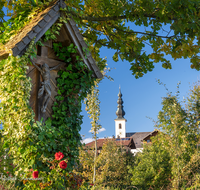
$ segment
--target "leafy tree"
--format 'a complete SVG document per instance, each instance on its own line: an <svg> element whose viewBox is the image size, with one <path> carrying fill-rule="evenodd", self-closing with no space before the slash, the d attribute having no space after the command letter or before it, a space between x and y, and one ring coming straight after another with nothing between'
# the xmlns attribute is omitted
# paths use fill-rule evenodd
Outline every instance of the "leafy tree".
<svg viewBox="0 0 200 190"><path fill-rule="evenodd" d="M115 140L111 139L110 139L105 140L105 141L101 151L97 158L96 163L96 177L95 186L99 187L116 187L120 188L127 187L132 184L131 183L131 177L132 175L128 173L128 168L134 167L133 166L134 162L134 158L132 154L132 153L126 151L121 147L117 145ZM85 150L81 149L80 152L79 157L80 165L78 170L80 173L82 175L90 181L94 180L93 179L93 166L94 162L93 158L94 152L93 150Z"/></svg>
<svg viewBox="0 0 200 190"><path fill-rule="evenodd" d="M172 69L170 61L164 57L169 54L173 59L184 58L190 58L191 68L200 70L200 58L198 54L200 50L200 27L199 23L200 7L199 1L181 0L134 0L136 1L118 0L66 0L67 7L63 10L67 15L75 20L79 26L83 35L91 47L90 48L96 56L96 61L100 63L99 50L102 46L116 50L112 58L116 61L120 59L129 61L131 65L131 69L136 78L141 77L146 73L153 70L154 63L161 62L163 67L167 69ZM3 0L0 4L1 33L0 42L4 44L14 35L27 23L41 10L48 6L53 0L9 0L7 1ZM145 45L151 46L152 52L147 53L144 49ZM6 14L11 15L11 19L6 23L3 19ZM2 11L3 6L9 10L7 14Z"/></svg>
<svg viewBox="0 0 200 190"><path fill-rule="evenodd" d="M189 95L187 99L184 103L187 105L183 108L180 101L178 101L179 92L175 97L168 93L168 97L164 99L162 103L163 105L162 111L159 112L158 119L159 119L158 123L158 127L165 133L170 137L167 148L169 149L169 153L171 158L171 162L173 163L172 167L172 171L173 177L172 186L178 189L186 182L181 178L185 175L183 172L186 165L191 161L191 157L195 154L196 150L196 146L199 140L199 124L200 114L199 116L200 111L199 107L200 87L197 82L191 90Z"/></svg>
<svg viewBox="0 0 200 190"><path fill-rule="evenodd" d="M134 158L132 154L115 143L117 142L113 139L108 139L104 144L102 148L101 152L97 159L97 166L98 170L97 181L96 183L100 185L100 184L106 186L121 187L129 186L131 183L130 178L131 180L131 176L132 175L128 174L128 167L131 167L133 163Z"/></svg>
<svg viewBox="0 0 200 190"><path fill-rule="evenodd" d="M96 166L97 150L97 135L100 128L101 130L100 120L99 122L100 111L100 107L99 94L98 83L101 81L97 80L99 81L95 81L95 87L94 85L91 89L91 91L87 96L85 102L86 106L86 110L89 115L88 116L88 117L93 120L90 122L92 126L91 131L93 135L93 137L95 141L95 149L94 156L93 177L93 183L95 183L96 170Z"/></svg>
<svg viewBox="0 0 200 190"><path fill-rule="evenodd" d="M157 126L161 131L159 136L154 139L152 146L145 147L144 152L138 156L137 166L131 171L133 175L132 182L133 185L137 185L143 189L151 189L149 188L158 189L191 189L199 187L199 177L200 173L199 171L200 165L197 160L200 158L200 153L197 148L197 145L199 141L199 129L200 109L199 105L200 89L199 83L196 83L192 89L191 89L189 97L184 101L185 105L184 108L178 98L179 92L175 97L169 92L167 97L163 99L162 104L163 106L161 111L159 112Z"/></svg>
<svg viewBox="0 0 200 190"><path fill-rule="evenodd" d="M98 139L97 135L99 131L102 127L100 124L99 115L100 117L100 108L99 91L98 86L100 82L103 79L98 79L94 82L94 86L91 87L91 89L90 93L88 93L86 98L84 102L86 104L86 108L85 108L88 114L88 117L93 120L90 122L92 127L91 126L91 131L93 135L93 139L95 140L94 154L94 158L93 175L93 183L95 183L96 167L97 149L97 139ZM110 71L110 68L105 67L103 73L103 77L107 77L110 81L111 80L113 79L109 76L105 74L109 71ZM102 61L106 62L105 60Z"/></svg>
<svg viewBox="0 0 200 190"><path fill-rule="evenodd" d="M82 175L86 181L93 182L94 168L94 158L95 150L86 150L82 147L80 147L79 150L79 163L75 169L75 173Z"/></svg>
<svg viewBox="0 0 200 190"><path fill-rule="evenodd" d="M143 153L141 153L137 154L136 159L135 167L134 168L130 168L130 174L131 172L133 176L132 179L132 184L135 185L141 189L147 190L148 189L152 189L156 190L165 189L169 184L171 180L171 166L169 153L166 149L161 142L162 136L163 135L160 135L155 137L153 141L153 146L145 145Z"/></svg>

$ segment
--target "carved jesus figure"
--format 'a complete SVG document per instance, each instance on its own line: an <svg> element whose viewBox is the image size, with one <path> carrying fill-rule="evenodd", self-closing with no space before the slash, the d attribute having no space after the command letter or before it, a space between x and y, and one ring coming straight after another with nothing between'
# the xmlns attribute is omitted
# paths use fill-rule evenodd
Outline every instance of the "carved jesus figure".
<svg viewBox="0 0 200 190"><path fill-rule="evenodd" d="M41 67L37 66L32 60L33 65L39 70L42 76L43 80L43 82L41 82L41 86L38 93L38 98L41 98L43 95L44 93L44 97L41 110L44 114L46 111L47 106L51 96L51 92L50 75L50 71L55 69L61 65L62 64L58 64L57 66L50 68L49 67L45 62Z"/></svg>

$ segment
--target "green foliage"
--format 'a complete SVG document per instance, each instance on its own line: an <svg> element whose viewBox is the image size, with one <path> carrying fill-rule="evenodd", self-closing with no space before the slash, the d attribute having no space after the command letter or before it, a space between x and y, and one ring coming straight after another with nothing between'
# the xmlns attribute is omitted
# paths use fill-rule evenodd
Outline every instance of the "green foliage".
<svg viewBox="0 0 200 190"><path fill-rule="evenodd" d="M45 42L49 40L56 40L56 35L57 35L61 34L59 32L63 24L59 22L56 22L51 28L46 31L44 40ZM63 18L60 18L60 22L62 19Z"/></svg>
<svg viewBox="0 0 200 190"><path fill-rule="evenodd" d="M3 189L3 187L8 187L4 189L6 190L8 189L12 189L16 188L13 186L15 186L13 181L9 181L5 179L13 176L13 172L14 166L12 160L12 156L10 155L8 155L8 150L5 150L3 147L4 142L3 141L2 131L0 131L0 189Z"/></svg>
<svg viewBox="0 0 200 190"><path fill-rule="evenodd" d="M144 148L143 153L138 153L136 157L136 161L135 166L134 168L130 168L130 174L131 172L133 176L132 179L132 184L136 186L140 189L145 189L143 190L151 189L151 188L156 190L163 189L167 189L168 186L171 180L171 168L170 157L169 153L161 142L161 139L165 137L157 136L156 136L154 140L152 145L146 145Z"/></svg>
<svg viewBox="0 0 200 190"><path fill-rule="evenodd" d="M96 82L95 80L95 87L94 85L91 89L91 93L88 93L86 100L85 98L86 109L89 118L93 120L90 122L92 126L91 131L93 135L93 137L95 141L95 149L94 160L93 173L94 171L93 178L93 183L95 183L96 177L96 167L97 149L97 136L99 129L101 129L100 121L99 120L100 112L100 108L99 93L98 84L100 81L101 80L97 80Z"/></svg>
<svg viewBox="0 0 200 190"><path fill-rule="evenodd" d="M146 146L143 153L138 156L135 168L130 171L133 175L132 180L132 184L144 189L192 189L199 189L199 177L200 173L199 171L200 165L198 161L200 158L200 153L196 145L200 142L199 133L199 127L200 111L199 107L200 87L199 83L196 83L191 90L188 98L184 101L185 107L182 106L182 102L179 101L179 91L177 91L177 95L173 96L170 92L163 100L162 103L163 107L158 116L158 121L156 126L161 130L159 135L154 138L152 146Z"/></svg>
<svg viewBox="0 0 200 190"><path fill-rule="evenodd" d="M132 184L131 183L131 174L128 173L128 169L129 167L133 167L134 160L133 156L130 152L126 151L121 147L117 145L115 141L111 139L107 139L104 143L101 151L96 160L96 176L95 187L98 187L103 189L104 187L108 187L123 188L127 187ZM94 151L86 149L87 150L80 149L79 164L80 162L78 169L77 167L77 172L79 173L91 182L93 181L93 172L94 158L93 160L94 155Z"/></svg>
<svg viewBox="0 0 200 190"><path fill-rule="evenodd" d="M88 117L93 120L90 122L92 127L91 130L91 131L94 136L94 138L97 138L98 130L101 129L101 126L99 122L100 110L100 101L98 97L99 97L99 93L98 84L100 81L95 81L95 87L94 85L91 89L91 93L88 93L87 97L85 101L86 106L86 110L89 116Z"/></svg>
<svg viewBox="0 0 200 190"><path fill-rule="evenodd" d="M170 1L162 0L157 1L151 0L148 1L144 0L128 1L124 0L120 1L116 0L89 0L85 1L77 0L69 0L65 2L67 7L61 11L69 18L73 18L76 22L89 46L90 51L97 62L101 70L105 66L99 54L99 48L106 47L115 50L113 58L114 61L123 60L129 61L131 65L131 71L136 78L141 77L148 72L151 72L154 68L154 63L161 62L163 68L168 69L172 68L170 61L164 57L169 54L175 60L179 58L189 58L190 60L192 69L200 70L200 58L198 54L200 51L200 43L199 12L199 2L186 0L180 1L174 0ZM6 1L4 0L0 2L0 43L5 44L10 38L14 36L41 11L56 1L52 0L12 0ZM12 17L6 22L4 20L5 13L1 10L6 7L8 11L6 14ZM147 44L153 50L149 53L144 51ZM1 46L1 49L5 47Z"/></svg>
<svg viewBox="0 0 200 190"><path fill-rule="evenodd" d="M3 150L8 149L11 158L5 160L8 166L10 159L15 166L15 168L8 168L9 173L16 177L15 185L23 189L40 189L44 186L40 184L46 184L45 189L66 189L66 187L70 187L69 176L66 179L63 175L68 175L72 169L78 157L78 150L81 138L79 132L82 124L81 107L81 102L86 96L89 90L94 83L92 76L92 71L89 71L76 51L76 47L72 44L68 47L64 47L60 44L54 43L53 46L56 53L59 58L66 62L66 68L58 72L57 84L58 88L58 95L53 107L53 119L49 119L44 123L38 121L34 122L34 114L29 105L29 101L31 88L31 81L26 76L27 63L30 62L29 57L33 58L35 55L35 46L33 41L23 57L14 57L10 54L8 58L0 62L0 79L1 83L0 90L1 107L0 112L0 119L3 123L2 137L3 143L3 149L0 154L5 155ZM54 154L59 151L63 152L68 162L67 168L62 171L51 170L49 163L54 160ZM57 24L44 35L44 40L54 39L61 26ZM39 180L33 180L23 181L23 178L32 178L31 170L39 172ZM76 55L72 64L72 54Z"/></svg>
<svg viewBox="0 0 200 190"><path fill-rule="evenodd" d="M89 71L79 56L76 56L76 62L72 63L70 58L71 53L76 53L76 48L73 47L73 44L67 47L61 47L61 44L54 44L54 49L58 57L64 61L68 64L65 70L60 70L58 73L59 77L57 80L58 91L58 95L56 98L57 101L54 103L53 110L54 114L53 115L52 125L59 129L62 133L63 136L62 143L63 148L68 146L69 157L73 158L73 161L78 155L78 147L80 143L81 138L79 133L80 129L80 125L82 124L82 116L80 115L81 109L81 102L86 96L89 90L94 83L92 77L92 71Z"/></svg>
<svg viewBox="0 0 200 190"><path fill-rule="evenodd" d="M129 186L131 183L131 176L132 175L128 174L128 171L127 166L131 167L131 165L127 165L127 163L132 164L128 161L130 160L130 156L134 159L132 154L124 149L118 145L117 145L115 140L107 140L109 141L105 142L103 146L100 154L97 158L97 171L99 175L97 177L97 184L105 186L125 187Z"/></svg>
<svg viewBox="0 0 200 190"><path fill-rule="evenodd" d="M28 167L30 161L23 163L25 158L26 160L32 151L35 151L31 148L25 151L25 147L29 147L29 142L32 140L28 138L31 132L30 125L33 121L34 117L29 105L30 92L31 88L31 84L30 79L27 78L25 73L26 73L28 59L27 55L29 54L31 47L32 49L33 44L31 44L30 48L25 55L20 58L18 57L14 57L10 55L7 59L0 62L0 73L1 71L0 79L1 83L0 90L0 97L1 101L0 106L1 107L0 112L0 119L3 123L4 130L3 130L2 134L4 138L4 142L3 149L9 149L9 153L16 153L13 157L13 165L23 165L24 168Z"/></svg>

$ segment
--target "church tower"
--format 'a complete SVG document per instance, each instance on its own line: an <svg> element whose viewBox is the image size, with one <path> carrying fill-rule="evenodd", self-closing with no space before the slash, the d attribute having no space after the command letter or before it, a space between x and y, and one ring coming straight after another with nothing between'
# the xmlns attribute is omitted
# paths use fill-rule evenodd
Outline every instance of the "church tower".
<svg viewBox="0 0 200 190"><path fill-rule="evenodd" d="M115 120L115 138L125 138L126 136L126 121L128 121L124 118L125 112L123 109L123 104L122 95L120 87L119 87L118 102L117 100L118 106L117 106L118 108L116 112L117 118Z"/></svg>

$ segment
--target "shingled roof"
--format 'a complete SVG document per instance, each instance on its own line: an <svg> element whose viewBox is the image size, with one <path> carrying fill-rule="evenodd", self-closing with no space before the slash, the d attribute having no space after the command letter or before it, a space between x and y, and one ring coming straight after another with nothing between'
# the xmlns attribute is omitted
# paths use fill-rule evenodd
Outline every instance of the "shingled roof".
<svg viewBox="0 0 200 190"><path fill-rule="evenodd" d="M30 42L35 38L35 44L45 33L58 19L61 15L65 16L60 10L60 8L64 8L66 6L63 2L62 0L58 0L52 5L41 12L35 17L33 18L31 22L24 27L17 35L10 39L11 40L7 43L5 45L0 52L0 60L8 58L9 52L11 50L14 56L18 56L16 55L22 56L25 52ZM87 65L88 69L92 70L94 74L94 77L98 78L102 78L102 75L98 67L95 62L95 61L92 57L91 52L87 52L87 58L85 58L83 51L84 48L88 48L88 47L83 38L76 24L73 19L72 19L65 23L64 24L70 34L72 38L73 43L77 46L78 51L84 62Z"/></svg>
<svg viewBox="0 0 200 190"><path fill-rule="evenodd" d="M156 135L159 131L157 130L155 130L151 132L144 137L143 138L141 141L145 141L144 140L146 141L148 137L151 137Z"/></svg>
<svg viewBox="0 0 200 190"><path fill-rule="evenodd" d="M143 140L146 136L150 134L152 132L137 132L135 133L130 137L133 138L133 142L134 142L136 148L142 148L142 141L140 140Z"/></svg>

